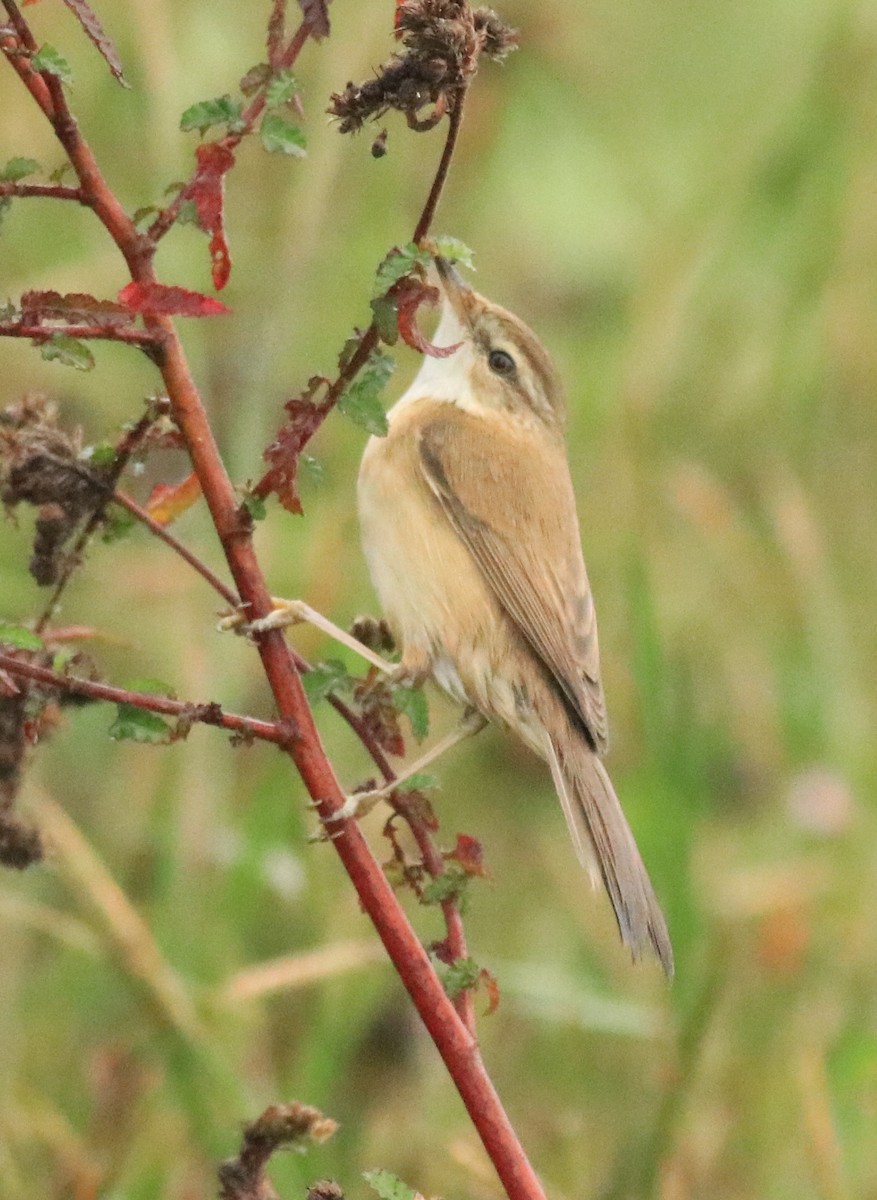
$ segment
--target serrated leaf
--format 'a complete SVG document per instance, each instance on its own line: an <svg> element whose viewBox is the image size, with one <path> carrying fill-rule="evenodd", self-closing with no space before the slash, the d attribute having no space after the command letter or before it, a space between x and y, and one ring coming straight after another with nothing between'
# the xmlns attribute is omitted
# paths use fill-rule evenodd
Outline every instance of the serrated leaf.
<svg viewBox="0 0 877 1200"><path fill-rule="evenodd" d="M398 326L398 310L395 301L387 295L382 295L372 299L370 303L374 322L381 340L388 345L394 345L398 340L399 333Z"/></svg>
<svg viewBox="0 0 877 1200"><path fill-rule="evenodd" d="M440 904L448 900L454 899L459 901L464 898L471 878L461 869L452 863L440 874L431 879L424 888L422 894L422 901L427 904Z"/></svg>
<svg viewBox="0 0 877 1200"><path fill-rule="evenodd" d="M73 80L72 69L67 59L51 45L45 44L31 57L31 67L36 71L49 73L59 78L63 83L72 84Z"/></svg>
<svg viewBox="0 0 877 1200"><path fill-rule="evenodd" d="M377 436L386 436L388 429L387 419L379 396L395 367L395 362L391 357L379 351L374 351L363 369L349 385L339 400L338 409L371 434Z"/></svg>
<svg viewBox="0 0 877 1200"><path fill-rule="evenodd" d="M171 741L173 730L169 723L159 715L150 711L141 709L132 704L122 703L117 706L117 716L107 732L113 740L131 740L145 744L163 744Z"/></svg>
<svg viewBox="0 0 877 1200"><path fill-rule="evenodd" d="M472 250L461 241L452 237L445 236L432 239L432 244L437 254L453 263L460 263L467 268L474 270Z"/></svg>
<svg viewBox="0 0 877 1200"><path fill-rule="evenodd" d="M422 1196L392 1173L384 1169L365 1172L362 1176L381 1200L422 1200Z"/></svg>
<svg viewBox="0 0 877 1200"><path fill-rule="evenodd" d="M186 109L180 119L180 130L185 131L198 130L202 135L211 127L219 124L234 125L240 120L243 105L241 100L226 94L220 97L198 102Z"/></svg>
<svg viewBox="0 0 877 1200"><path fill-rule="evenodd" d="M286 104L290 101L299 89L299 85L296 76L287 69L283 69L272 77L265 90L265 102L268 109L276 108Z"/></svg>
<svg viewBox="0 0 877 1200"><path fill-rule="evenodd" d="M25 157L12 157L0 170L0 180L8 182L17 182L41 170L41 164L33 159Z"/></svg>
<svg viewBox="0 0 877 1200"><path fill-rule="evenodd" d="M20 649L35 652L43 651L44 647L42 639L31 630L19 625L0 623L0 643Z"/></svg>
<svg viewBox="0 0 877 1200"><path fill-rule="evenodd" d="M131 282L119 291L118 300L129 311L150 316L165 315L176 315L198 317L229 314L231 310L215 298L180 287L149 282L145 283Z"/></svg>
<svg viewBox="0 0 877 1200"><path fill-rule="evenodd" d="M47 361L57 361L61 364L71 366L79 370L85 371L93 369L95 362L92 352L86 344L78 340L63 334L56 333L48 340L40 345L40 350L42 358Z"/></svg>
<svg viewBox="0 0 877 1200"><path fill-rule="evenodd" d="M432 260L429 252L418 247L412 242L401 248L395 248L384 258L377 269L374 288L374 297L383 296L398 280L411 273L416 265L427 267Z"/></svg>
<svg viewBox="0 0 877 1200"><path fill-rule="evenodd" d="M394 703L398 711L407 716L411 724L412 732L418 741L422 740L429 734L429 709L427 697L422 688L399 687L394 693Z"/></svg>
<svg viewBox="0 0 877 1200"><path fill-rule="evenodd" d="M350 677L344 664L338 660L330 660L317 664L309 671L302 674L302 683L306 696L312 706L324 699L337 688L349 685Z"/></svg>
<svg viewBox="0 0 877 1200"><path fill-rule="evenodd" d="M113 42L108 36L96 14L84 0L65 0L66 4L76 16L85 32L107 63L113 75L121 85L127 88L130 86L124 78L121 62Z"/></svg>
<svg viewBox="0 0 877 1200"><path fill-rule="evenodd" d="M290 122L279 112L269 112L263 117L260 127L260 135L263 146L268 152L281 153L298 157L304 157L306 153L306 137L300 127Z"/></svg>
<svg viewBox="0 0 877 1200"><path fill-rule="evenodd" d="M447 995L452 999L465 990L475 987L481 978L481 967L471 958L457 960L441 972L442 981Z"/></svg>

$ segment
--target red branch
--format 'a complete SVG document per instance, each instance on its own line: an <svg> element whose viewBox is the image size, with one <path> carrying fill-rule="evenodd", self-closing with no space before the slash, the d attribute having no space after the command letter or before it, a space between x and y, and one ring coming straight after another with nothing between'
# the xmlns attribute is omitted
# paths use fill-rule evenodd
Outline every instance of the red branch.
<svg viewBox="0 0 877 1200"><path fill-rule="evenodd" d="M445 1064L511 1200L545 1200L543 1190L510 1123L480 1057L477 1042L456 1011L390 885L355 822L345 822L332 843ZM156 342L153 352L171 402L174 418L184 437L240 598L254 618L267 615L271 608L271 596L255 554L249 523L244 521L171 317L146 317L145 326ZM45 113L73 166L85 197L121 252L136 283L156 283L153 265L158 229L151 236L140 234L111 190L68 107L61 83L55 76L32 71L26 52L34 41L13 0L2 0L16 34L0 37L0 45L39 108ZM299 772L322 820L329 823L345 797L325 752L304 693L295 658L281 631L269 631L257 637L258 650L277 706L281 725L297 734L284 745ZM291 66L309 33L300 29L286 51L282 65Z"/></svg>
<svg viewBox="0 0 877 1200"><path fill-rule="evenodd" d="M226 712L213 702L202 703L188 702L165 696L120 688L97 681L60 673L0 651L0 669L10 676L27 679L40 685L98 701L130 705L139 709L223 728L233 733L287 746L292 738L290 731L280 722L272 722Z"/></svg>
<svg viewBox="0 0 877 1200"><path fill-rule="evenodd" d="M115 325L56 324L52 325L0 321L0 336L15 338L27 338L39 343L49 342L56 334L80 340L109 340L137 346L151 346L155 340L153 335L147 331Z"/></svg>
<svg viewBox="0 0 877 1200"><path fill-rule="evenodd" d="M40 197L72 201L83 204L87 203L81 188L61 184L39 183L31 183L0 181L0 197L8 196L15 197Z"/></svg>

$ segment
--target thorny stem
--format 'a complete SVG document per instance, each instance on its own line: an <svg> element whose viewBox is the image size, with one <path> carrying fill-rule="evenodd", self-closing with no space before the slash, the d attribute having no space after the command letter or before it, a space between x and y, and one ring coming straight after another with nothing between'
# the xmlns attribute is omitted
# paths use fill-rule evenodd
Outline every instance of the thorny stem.
<svg viewBox="0 0 877 1200"><path fill-rule="evenodd" d="M202 703L188 702L151 693L128 690L93 680L57 672L27 660L0 651L0 669L9 676L26 679L45 687L49 687L69 694L117 704L125 704L148 711L223 728L242 737L263 740L282 746L287 746L293 735L280 721L266 721L223 711L219 705L212 702Z"/></svg>
<svg viewBox="0 0 877 1200"><path fill-rule="evenodd" d="M346 821L331 842L446 1065L510 1200L544 1200L545 1194L510 1123L484 1066L474 1037L447 996L426 953L356 823ZM146 328L156 339L154 358L162 374L177 425L182 432L240 597L255 618L267 615L271 608L270 594L252 545L251 529L242 516L173 322L167 317L147 317ZM35 73L19 49L32 47L33 39L13 0L0 0L10 16L17 37L0 36L0 46L37 104L48 117L77 174L83 194L123 255L134 282L153 283L155 242L137 230L105 180L68 107L60 80L46 73ZM294 732L284 747L294 762L322 820L328 823L345 799L318 735L293 656L280 630L259 634L257 647L284 727Z"/></svg>

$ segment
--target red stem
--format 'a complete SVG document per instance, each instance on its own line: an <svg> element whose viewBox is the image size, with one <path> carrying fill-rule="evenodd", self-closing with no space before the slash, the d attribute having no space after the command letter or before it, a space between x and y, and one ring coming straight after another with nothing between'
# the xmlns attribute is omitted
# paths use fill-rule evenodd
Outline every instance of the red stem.
<svg viewBox="0 0 877 1200"><path fill-rule="evenodd" d="M226 712L214 703L193 703L154 694L120 688L97 681L59 673L26 660L0 651L0 669L10 676L21 678L74 695L84 696L97 701L124 704L168 716L181 717L228 730L234 733L286 746L290 742L291 732L280 722L272 722Z"/></svg>
<svg viewBox="0 0 877 1200"><path fill-rule="evenodd" d="M137 346L150 346L154 340L153 336L146 331L125 326L103 325L49 325L39 324L27 325L20 322L0 322L0 336L16 338L27 338L39 343L49 342L56 334L82 340L96 339L114 341Z"/></svg>
<svg viewBox="0 0 877 1200"><path fill-rule="evenodd" d="M0 182L0 196L27 197L41 197L86 203L84 196L80 188L60 184L42 183Z"/></svg>

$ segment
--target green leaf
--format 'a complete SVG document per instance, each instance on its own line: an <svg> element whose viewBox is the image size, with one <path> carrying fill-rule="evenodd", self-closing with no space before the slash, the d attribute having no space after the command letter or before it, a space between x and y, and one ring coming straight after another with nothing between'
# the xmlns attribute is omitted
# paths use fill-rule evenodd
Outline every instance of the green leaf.
<svg viewBox="0 0 877 1200"><path fill-rule="evenodd" d="M425 791L439 788L440 784L438 778L434 775L428 772L417 772L402 782L395 790L404 792L409 791Z"/></svg>
<svg viewBox="0 0 877 1200"><path fill-rule="evenodd" d="M111 505L106 511L102 520L101 541L106 544L111 544L124 538L129 534L136 523L134 516L126 509L118 505Z"/></svg>
<svg viewBox="0 0 877 1200"><path fill-rule="evenodd" d="M462 992L476 986L480 980L481 972L480 966L471 958L457 960L441 972L442 981L447 994L452 1000Z"/></svg>
<svg viewBox="0 0 877 1200"><path fill-rule="evenodd" d="M83 371L91 370L95 365L93 354L85 343L63 334L57 333L40 346L41 357L47 361L56 361Z"/></svg>
<svg viewBox="0 0 877 1200"><path fill-rule="evenodd" d="M384 1169L366 1172L362 1175L365 1180L381 1200L422 1200L418 1193L392 1173Z"/></svg>
<svg viewBox="0 0 877 1200"><path fill-rule="evenodd" d="M381 295L372 299L369 303L373 313L374 321L381 339L384 343L394 346L398 339L398 308L393 299L385 295Z"/></svg>
<svg viewBox="0 0 877 1200"><path fill-rule="evenodd" d="M73 80L72 68L66 58L58 52L55 48L48 44L44 44L32 58L31 63L33 70L47 73L57 76L63 83L72 84Z"/></svg>
<svg viewBox="0 0 877 1200"><path fill-rule="evenodd" d="M395 367L394 359L380 351L373 351L362 371L352 380L338 402L338 409L371 434L377 436L386 436L388 429L387 419L379 396Z"/></svg>
<svg viewBox="0 0 877 1200"><path fill-rule="evenodd" d="M241 100L227 94L217 98L198 102L185 110L180 119L180 129L185 132L196 129L203 135L212 126L223 124L234 126L240 119L243 105Z"/></svg>
<svg viewBox="0 0 877 1200"><path fill-rule="evenodd" d="M94 468L108 467L114 464L117 456L116 448L110 442L105 442L86 447L79 457Z"/></svg>
<svg viewBox="0 0 877 1200"><path fill-rule="evenodd" d="M301 157L306 155L306 137L300 127L288 121L278 112L267 112L260 125L260 135L263 146L267 151Z"/></svg>
<svg viewBox="0 0 877 1200"><path fill-rule="evenodd" d="M133 213L131 219L134 224L138 225L150 218L158 214L159 210L158 206L154 205L147 205L139 208Z"/></svg>
<svg viewBox="0 0 877 1200"><path fill-rule="evenodd" d="M0 623L0 642L19 649L35 652L43 651L44 647L42 639L32 631L23 626L4 623Z"/></svg>
<svg viewBox="0 0 877 1200"><path fill-rule="evenodd" d="M427 266L432 260L429 252L418 247L415 243L411 242L402 248L396 248L387 255L378 267L375 280L374 293L375 297L381 296L400 279L409 274L416 265Z"/></svg>
<svg viewBox="0 0 877 1200"><path fill-rule="evenodd" d="M396 709L408 717L414 737L420 742L429 734L429 708L427 698L422 688L399 687L395 690L393 698Z"/></svg>
<svg viewBox="0 0 877 1200"><path fill-rule="evenodd" d="M130 740L146 744L163 744L170 741L173 733L171 725L157 714L126 703L120 703L117 707L117 717L107 732L113 740Z"/></svg>
<svg viewBox="0 0 877 1200"><path fill-rule="evenodd" d="M302 674L302 683L306 696L312 706L324 699L335 690L349 685L350 677L344 664L338 660L330 660L315 665L311 670Z"/></svg>
<svg viewBox="0 0 877 1200"><path fill-rule="evenodd" d="M276 74L267 85L265 92L265 101L268 109L279 107L288 103L299 89L299 84L294 74L286 68Z"/></svg>
<svg viewBox="0 0 877 1200"><path fill-rule="evenodd" d="M14 157L6 162L0 172L0 179L9 182L17 182L41 170L41 165L34 159L23 157Z"/></svg>
<svg viewBox="0 0 877 1200"><path fill-rule="evenodd" d="M454 263L459 263L468 268L474 270L473 259L473 251L461 241L451 237L444 236L433 239L433 245L437 253L442 257Z"/></svg>
<svg viewBox="0 0 877 1200"><path fill-rule="evenodd" d="M444 872L430 880L423 890L423 902L427 904L439 904L447 900L461 898L467 890L471 877L464 871L453 863L446 867Z"/></svg>
<svg viewBox="0 0 877 1200"><path fill-rule="evenodd" d="M267 507L264 499L258 495L252 494L246 494L242 500L242 504L250 516L253 521L260 521L265 519L267 515Z"/></svg>

